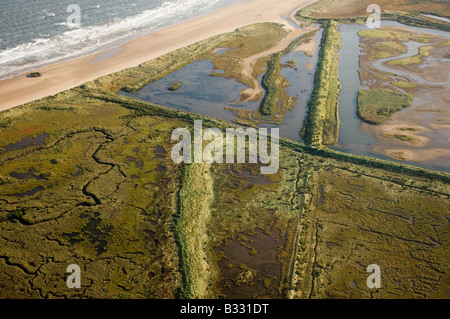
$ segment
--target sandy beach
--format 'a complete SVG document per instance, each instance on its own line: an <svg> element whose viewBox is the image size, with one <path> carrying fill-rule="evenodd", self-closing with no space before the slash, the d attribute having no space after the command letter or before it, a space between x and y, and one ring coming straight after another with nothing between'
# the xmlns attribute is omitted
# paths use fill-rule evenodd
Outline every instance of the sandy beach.
<svg viewBox="0 0 450 319"><path fill-rule="evenodd" d="M167 53L215 35L233 31L237 28L250 24L262 22L276 22L289 25L283 18L316 1L306 0L252 0L247 2L234 5L170 27L152 33L131 41L124 45L119 49L112 49L109 53L101 52L77 59L62 62L34 70L39 72L43 75L38 78L26 78L24 73L16 77L0 81L0 112L25 103L64 91L105 75L129 68Z"/></svg>

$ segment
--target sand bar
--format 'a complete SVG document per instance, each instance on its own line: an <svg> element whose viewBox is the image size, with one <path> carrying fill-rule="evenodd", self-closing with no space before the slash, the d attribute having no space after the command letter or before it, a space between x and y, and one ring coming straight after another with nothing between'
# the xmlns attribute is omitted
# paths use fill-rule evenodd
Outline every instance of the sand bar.
<svg viewBox="0 0 450 319"><path fill-rule="evenodd" d="M363 122L360 126L362 132L367 132L380 142L372 146L372 151L398 159L427 163L433 165L449 167L450 148L448 148L450 129L449 102L450 92L448 86L443 82L447 80L450 73L450 65L443 60L448 48L442 45L446 39L435 35L428 44L433 46L430 56L425 58L420 64L394 65L384 64L394 73L401 71L422 78L424 83L419 83L412 80L410 83L417 85L413 90L414 98L411 106L393 114L390 119L380 125L370 125ZM369 61L366 55L362 55L360 59L360 66L362 70L377 73L381 72L374 66L375 61ZM414 34L420 34L420 32L404 27L387 28ZM394 136L398 134L413 139L411 140L402 140ZM382 75L390 75L382 71ZM368 86L374 88L373 83ZM384 79L379 81L384 84Z"/></svg>
<svg viewBox="0 0 450 319"><path fill-rule="evenodd" d="M242 90L241 94L243 94L248 97L239 102L250 100L256 96L264 91L264 90L260 84L259 79L255 77L253 71L255 65L260 58L279 52L286 48L291 42L300 36L306 33L315 29L315 27L307 27L304 29L295 28L291 26L287 25L286 28L291 31L285 38L281 40L278 44L266 51L253 56L247 58L242 61L243 69L243 74L254 81L255 85L255 88L250 88Z"/></svg>
<svg viewBox="0 0 450 319"><path fill-rule="evenodd" d="M306 56L311 57L315 54L316 51L318 46L317 39L314 37L312 37L308 42L298 45L295 51L300 52L304 52Z"/></svg>
<svg viewBox="0 0 450 319"><path fill-rule="evenodd" d="M108 74L139 65L139 64L175 50L215 35L233 31L237 28L250 24L261 22L277 22L287 24L283 18L292 13L294 9L300 9L317 1L311 0L253 0L237 4L155 32L131 41L121 47L119 51L111 57L104 59L96 59L101 52L81 58L54 64L35 70L43 75L38 78L26 78L24 74L13 78L0 81L0 111L5 110L38 99L61 92Z"/></svg>

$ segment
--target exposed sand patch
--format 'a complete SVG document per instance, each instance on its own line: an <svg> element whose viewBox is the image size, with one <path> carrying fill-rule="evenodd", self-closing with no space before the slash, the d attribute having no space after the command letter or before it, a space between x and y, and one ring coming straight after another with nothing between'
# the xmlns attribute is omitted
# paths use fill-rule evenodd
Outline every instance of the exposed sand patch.
<svg viewBox="0 0 450 319"><path fill-rule="evenodd" d="M412 161L426 163L433 165L448 166L445 163L445 159L450 157L450 149L440 148L435 148L417 149L413 150L405 148L396 148L384 145L375 145L372 147L372 151L400 160Z"/></svg>
<svg viewBox="0 0 450 319"><path fill-rule="evenodd" d="M311 57L313 56L317 49L317 41L315 37L312 37L307 43L303 43L297 46L295 50L297 52L304 52L306 56Z"/></svg>
<svg viewBox="0 0 450 319"><path fill-rule="evenodd" d="M307 69L312 70L313 70L314 66L311 62L306 62L305 65Z"/></svg>
<svg viewBox="0 0 450 319"><path fill-rule="evenodd" d="M414 88L403 88L404 90L414 94L414 101L410 107L394 114L382 125L370 125L365 123L361 123L361 131L368 132L381 143L372 146L373 151L401 160L433 163L433 165L450 166L450 149L442 148L444 143L450 141L450 89L442 83L447 81L450 70L450 64L442 62L447 48L438 46L446 39L435 35L428 45L434 45L430 55L424 58L421 64L414 64L414 69L408 65L390 65L383 63L384 67L392 69L393 74L397 71L406 71L412 78L403 77L405 81L414 84ZM374 72L378 75L362 85L367 85L371 88L380 87L396 89L389 83L393 81L393 76L375 68L374 61L369 61L365 55L360 56L360 70ZM411 33L421 33L404 27L391 27L395 30ZM411 79L415 76L421 77L424 81L418 83ZM408 137L412 138L411 142Z"/></svg>
<svg viewBox="0 0 450 319"><path fill-rule="evenodd" d="M385 154L396 159L401 160L409 161L413 160L413 156L411 152L407 150L403 150L397 149L399 150L387 150Z"/></svg>
<svg viewBox="0 0 450 319"><path fill-rule="evenodd" d="M437 130L446 130L450 131L450 118L442 118L430 123L429 126L430 127Z"/></svg>
<svg viewBox="0 0 450 319"><path fill-rule="evenodd" d="M105 52L101 52L88 56L51 65L34 70L43 74L40 78L27 78L22 74L14 78L0 81L0 111L4 110L72 88L105 75L138 65L167 53L219 34L233 31L238 28L246 25L263 22L275 22L287 25L289 24L282 18L299 9L317 1L299 0L252 0L236 4L179 24L160 30L131 41L121 47L121 51L106 59L96 61L96 57Z"/></svg>
<svg viewBox="0 0 450 319"><path fill-rule="evenodd" d="M432 131L425 127L413 127L419 130L415 131L402 130L402 128L409 127L410 126L400 126L397 124L383 125L377 126L377 129L372 131L372 127L375 125L371 125L363 123L368 126L365 130L371 132L374 137L381 141L387 142L392 144L401 145L406 145L416 147L422 147L426 146L429 142L431 138L419 135L422 133ZM396 135L407 136L413 139L412 141L404 141L394 136Z"/></svg>
<svg viewBox="0 0 450 319"><path fill-rule="evenodd" d="M257 96L264 92L264 90L261 86L259 80L255 75L254 69L255 65L259 59L273 54L281 51L287 47L292 41L304 34L310 31L310 28L300 29L291 27L290 33L277 44L273 47L266 51L242 60L243 71L242 71L244 75L253 80L255 88L248 88L241 91L241 98L240 102L248 101L253 99Z"/></svg>

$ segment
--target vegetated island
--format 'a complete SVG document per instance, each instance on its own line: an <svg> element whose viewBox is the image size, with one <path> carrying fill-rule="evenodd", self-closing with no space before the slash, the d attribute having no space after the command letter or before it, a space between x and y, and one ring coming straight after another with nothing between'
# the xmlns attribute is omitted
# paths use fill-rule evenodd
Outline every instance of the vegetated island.
<svg viewBox="0 0 450 319"><path fill-rule="evenodd" d="M357 115L363 120L371 124L382 124L394 113L399 111L404 108L411 106L413 95L409 94L406 94L392 90L384 89L361 89L358 94L358 108Z"/></svg>
<svg viewBox="0 0 450 319"><path fill-rule="evenodd" d="M179 90L182 86L182 82L180 81L175 81L177 82L173 82L168 89L170 91L174 91L172 92Z"/></svg>
<svg viewBox="0 0 450 319"><path fill-rule="evenodd" d="M408 27L392 26L383 26L376 30L362 30L358 33L363 53L360 57L360 67L359 72L361 85L368 87L369 91L365 89L358 93L358 115L365 122L373 125L361 124L362 131L368 132L381 142L371 147L373 151L401 160L418 160L425 159L438 165L450 157L450 151L441 145L446 140L442 136L449 127L446 120L446 97L449 87L446 83L450 68L444 60L450 44L446 37L426 32L419 32ZM414 98L414 107L409 107L411 98ZM433 103L428 99L428 95L433 95ZM431 119L424 123L422 117ZM405 132L404 128L411 128ZM396 112L403 109L401 113ZM421 116L417 117L419 111Z"/></svg>
<svg viewBox="0 0 450 319"><path fill-rule="evenodd" d="M124 87L136 89L173 71L197 56L211 52L226 34L182 48L136 67L106 76L67 91L0 113L0 281L2 298L408 298L438 298L447 296L449 236L448 223L450 175L392 162L334 151L322 146L328 138L324 132L325 120L336 105L336 81L333 90L322 91L317 88L316 112L308 116L316 125L307 125L305 135L311 136L309 145L281 138L279 171L275 175L259 176L259 164L175 164L169 156L174 143L169 136L175 128L185 127L192 131L194 119L202 119L205 127L224 129L237 125L198 115L171 109L117 94ZM331 27L322 47L330 47L332 52L323 52L316 80L336 79L326 58L335 54L336 47L326 44L336 37ZM83 271L82 289L68 289L63 278L68 264L79 264ZM367 289L367 266L375 262L383 269L383 289Z"/></svg>

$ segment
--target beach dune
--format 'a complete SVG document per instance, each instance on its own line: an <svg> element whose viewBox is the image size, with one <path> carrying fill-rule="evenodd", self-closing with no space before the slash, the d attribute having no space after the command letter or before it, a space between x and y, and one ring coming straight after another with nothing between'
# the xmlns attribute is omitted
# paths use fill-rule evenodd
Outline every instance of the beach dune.
<svg viewBox="0 0 450 319"><path fill-rule="evenodd" d="M133 40L113 51L114 55L101 59L101 52L80 58L49 65L36 70L43 75L38 78L26 78L25 73L13 78L0 81L0 112L25 103L64 91L105 75L129 68L167 53L215 35L233 31L237 28L250 24L261 22L276 22L287 24L284 18L295 11L316 1L312 0L253 0L237 4L155 32Z"/></svg>

